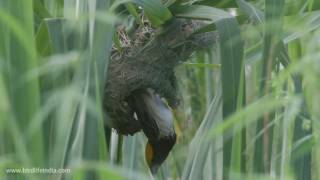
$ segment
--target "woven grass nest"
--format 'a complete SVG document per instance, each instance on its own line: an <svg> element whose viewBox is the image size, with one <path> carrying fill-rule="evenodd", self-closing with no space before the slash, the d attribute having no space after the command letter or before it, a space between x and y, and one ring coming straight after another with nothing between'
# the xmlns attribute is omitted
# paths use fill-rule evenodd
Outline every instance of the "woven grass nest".
<svg viewBox="0 0 320 180"><path fill-rule="evenodd" d="M193 34L199 29L206 25L200 21L181 19L173 19L161 31L155 29L146 21L136 28L132 36L129 37L123 28L119 28L117 32L119 37L122 48L118 50L114 44L112 49L110 63L109 61L107 80L105 84L104 101L104 108L110 120L107 121L109 126L117 130L118 133L126 135L134 133L141 130L139 122L135 119L133 110L126 101L136 90L148 88L152 88L162 97L166 99L169 105L173 108L179 104L177 93L176 77L174 71L175 67L181 63L187 60L191 53L198 49L208 47L213 43L214 39L212 32L197 34Z"/></svg>

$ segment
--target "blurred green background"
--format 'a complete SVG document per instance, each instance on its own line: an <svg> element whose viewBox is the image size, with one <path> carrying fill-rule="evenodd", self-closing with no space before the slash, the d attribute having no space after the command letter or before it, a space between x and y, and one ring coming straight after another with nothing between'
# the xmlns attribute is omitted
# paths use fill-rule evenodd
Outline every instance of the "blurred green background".
<svg viewBox="0 0 320 180"><path fill-rule="evenodd" d="M0 179L177 179L189 180L212 179L281 179L316 180L320 179L320 145L319 140L320 122L320 1L314 0L121 0L0 0ZM113 43L119 48L123 48L117 33L117 26L121 25L129 31L135 23L142 23L141 17L147 18L155 29L161 29L173 18L201 19L207 21L209 26L199 33L214 31L218 37L212 47L196 52L176 69L179 86L179 93L182 98L181 106L175 110L175 126L178 136L177 143L158 173L156 177L152 177L145 162L144 155L145 137L142 132L131 136L120 136L112 130L103 128L105 114L102 109L103 90L110 53ZM8 168L34 168L68 168L72 172L63 174L7 173Z"/></svg>

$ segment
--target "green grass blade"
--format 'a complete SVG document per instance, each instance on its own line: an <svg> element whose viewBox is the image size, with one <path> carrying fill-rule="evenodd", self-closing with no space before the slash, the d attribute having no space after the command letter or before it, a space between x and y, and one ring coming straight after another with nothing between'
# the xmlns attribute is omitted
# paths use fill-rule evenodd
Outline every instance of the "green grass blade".
<svg viewBox="0 0 320 180"><path fill-rule="evenodd" d="M265 1L266 9L264 29L263 57L262 71L260 87L260 95L262 96L268 94L270 91L270 84L271 74L274 69L276 63L275 59L279 51L279 47L281 39L282 31L282 19L284 12L284 1ZM270 129L270 133L268 130L265 135L257 140L255 148L255 163L254 168L256 172L264 172L268 171L270 158L271 146L270 139L272 139L272 129ZM257 132L264 128L264 125L269 123L272 114L265 114L264 118L258 122Z"/></svg>
<svg viewBox="0 0 320 180"><path fill-rule="evenodd" d="M306 13L298 15L296 15L288 16L284 18L284 30L287 35L287 36L283 38L284 43L288 43L297 39L299 39L313 31L320 28L320 11L313 11L315 12Z"/></svg>
<svg viewBox="0 0 320 180"><path fill-rule="evenodd" d="M243 45L241 41L240 32L237 22L232 18L219 21L216 24L218 32L220 36L220 51L221 61L222 67L221 72L223 96L223 115L224 119L225 119L240 108L244 102L245 98L244 93L244 82L243 49ZM228 138L225 138L224 143L224 167L226 171L225 175L226 177L230 168L239 172L241 171L241 166L236 166L235 160L240 163L242 158L241 145L242 138L246 138L239 133L237 137L238 146L232 147L232 139ZM236 152L232 153L231 151L233 148ZM233 154L236 156L231 156Z"/></svg>
<svg viewBox="0 0 320 180"><path fill-rule="evenodd" d="M232 16L223 10L212 7L205 6L199 5L192 5L187 7L179 9L179 8L174 11L176 17L189 18L195 19L208 20L214 23L222 19L229 18Z"/></svg>
<svg viewBox="0 0 320 180"><path fill-rule="evenodd" d="M245 13L248 17L252 18L256 21L260 23L263 23L264 19L264 16L263 12L259 10L259 9L255 7L250 3L244 0L236 0L237 3L240 9L245 12Z"/></svg>
<svg viewBox="0 0 320 180"><path fill-rule="evenodd" d="M210 68L215 69L215 68L219 69L221 66L221 64L216 64L202 63L198 63L184 62L183 65L185 65L187 67L202 68Z"/></svg>
<svg viewBox="0 0 320 180"><path fill-rule="evenodd" d="M2 58L6 60L7 73L5 76L6 86L9 87L9 98L18 123L18 127L23 133L23 128L27 126L30 121L34 118L40 107L40 101L39 80L36 78L28 81L24 79L26 74L38 65L35 44L33 40L34 35L33 22L33 9L31 0L21 2L9 1L4 1L0 10L0 23L2 27L5 27L13 32L1 35L7 39L0 42L5 44L1 45L4 49L0 50ZM28 144L28 150L31 154L32 160L35 164L40 165L43 163L43 149L42 130L40 127L31 139L25 139L26 144ZM18 12L16 8L18 8Z"/></svg>
<svg viewBox="0 0 320 180"><path fill-rule="evenodd" d="M224 11L210 7L206 6L197 5L193 5L186 8L176 10L175 14L178 17L190 18L197 19L208 20L212 22L216 25L219 36L221 67L222 88L223 90L222 97L223 95L223 117L225 118L237 110L239 104L243 104L245 99L243 95L245 91L240 89L245 87L240 85L241 80L244 84L243 74L244 76L243 59L243 53L244 53L242 41L241 39L239 26L236 20L231 15ZM224 162L225 178L230 170L231 163L231 159L232 139L228 138L224 140ZM241 103L237 101L241 99ZM237 154L241 155L241 152Z"/></svg>
<svg viewBox="0 0 320 180"><path fill-rule="evenodd" d="M221 92L219 92L212 101L204 118L200 126L191 142L185 167L182 175L182 179L199 179L203 178L203 170L205 166L205 162L207 157L210 152L214 152L219 151L219 147L215 147L212 141L208 140L207 136L210 131L219 121L219 119L222 119L222 103ZM215 174L214 170L212 173Z"/></svg>
<svg viewBox="0 0 320 180"><path fill-rule="evenodd" d="M85 145L83 151L85 160L102 160L107 158L107 153L105 135L103 127L104 122L102 106L103 92L104 86L103 82L105 82L107 73L108 62L109 54L111 46L113 38L114 28L114 23L113 19L109 16L105 14L99 14L99 11L103 12L107 12L108 8L109 2L108 0L100 0L95 3L89 3L89 12L90 16L89 27L89 37L91 37L89 44L90 61L88 62L86 70L86 74L88 89L88 97L93 98L95 103L95 108L98 113L98 118L94 117L87 112L86 114L84 142Z"/></svg>
<svg viewBox="0 0 320 180"><path fill-rule="evenodd" d="M111 14L107 14L107 15L100 18L96 18L95 21L92 21L92 28L91 34L93 35L92 40L92 46L90 47L91 59L94 65L95 88L96 102L96 110L97 108L99 113L98 124L98 132L99 142L100 146L99 147L100 159L107 159L106 139L104 131L104 127L105 121L103 113L102 106L103 102L102 102L104 91L104 82L106 82L108 65L111 47L113 39L115 23L115 18ZM109 0L100 0L96 2L96 6L92 6L92 8L96 8L96 12L97 14L99 11L104 12L108 10ZM99 14L96 15L99 16Z"/></svg>
<svg viewBox="0 0 320 180"><path fill-rule="evenodd" d="M299 154L294 152L298 152L299 149L293 152L291 160L293 164L295 174L298 180L299 179L310 180L311 178L312 171L311 156L311 149L307 148L307 150L301 155L296 155ZM310 128L305 128L303 125L310 117L306 107L306 103L304 100L301 105L301 108L299 113L295 119L295 122L293 132L293 143L298 142L302 139L312 134L312 129ZM302 56L302 45L301 41L296 40L289 44L289 53L291 58L293 62L297 62ZM301 74L297 74L299 75L294 75L295 94L300 95L303 93L302 78ZM300 148L306 147L308 146L304 144Z"/></svg>
<svg viewBox="0 0 320 180"><path fill-rule="evenodd" d="M46 56L57 53L63 53L68 51L68 47L67 42L68 35L65 31L66 21L64 18L48 18L41 22L39 26L38 31L36 35L37 50L40 55L45 57Z"/></svg>
<svg viewBox="0 0 320 180"><path fill-rule="evenodd" d="M42 20L45 18L50 18L52 17L48 10L46 9L41 1L42 0L33 0L33 3L34 13L37 17L38 16L39 19Z"/></svg>

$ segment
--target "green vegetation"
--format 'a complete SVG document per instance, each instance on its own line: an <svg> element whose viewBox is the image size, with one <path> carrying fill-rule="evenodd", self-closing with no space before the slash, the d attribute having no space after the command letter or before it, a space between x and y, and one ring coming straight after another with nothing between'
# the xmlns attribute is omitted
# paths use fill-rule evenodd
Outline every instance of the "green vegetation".
<svg viewBox="0 0 320 180"><path fill-rule="evenodd" d="M105 114L102 108L104 87L112 45L121 50L123 45L116 33L119 23L130 33L135 23L142 23L147 20L160 33L171 33L164 30L169 21L175 18L183 18L204 20L209 24L196 33L214 32L216 36L213 46L193 53L190 58L176 69L180 95L182 99L181 106L175 110L175 128L178 136L177 143L154 179L181 179L185 180L212 179L282 179L315 180L320 179L320 122L320 1L308 0L170 0L0 0L0 179L143 179L152 179L144 158L144 148L146 139L142 132L131 136L119 136L115 133L104 129ZM9 168L63 168L70 169L72 173L8 173Z"/></svg>

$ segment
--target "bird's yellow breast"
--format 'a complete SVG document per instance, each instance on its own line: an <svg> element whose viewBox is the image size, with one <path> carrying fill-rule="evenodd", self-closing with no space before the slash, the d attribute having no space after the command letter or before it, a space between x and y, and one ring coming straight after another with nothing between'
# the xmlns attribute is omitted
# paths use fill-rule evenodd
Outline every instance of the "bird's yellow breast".
<svg viewBox="0 0 320 180"><path fill-rule="evenodd" d="M150 143L147 143L145 153L145 155L148 166L152 165L151 164L152 159L154 155L153 148Z"/></svg>

